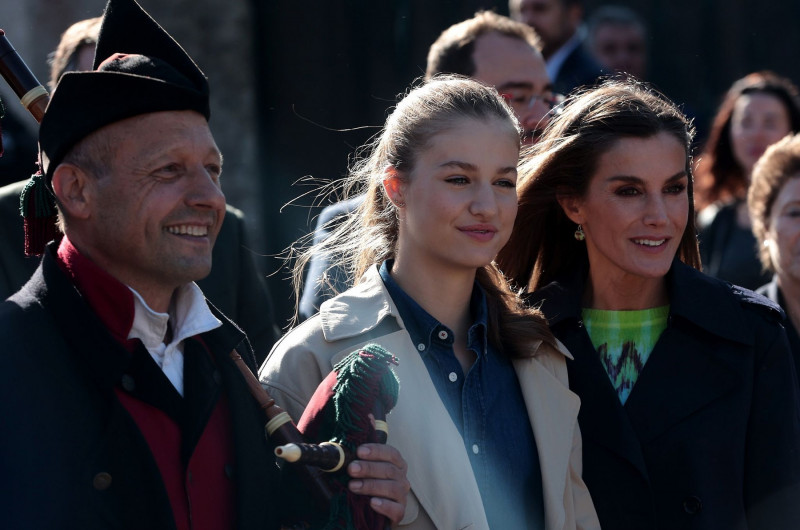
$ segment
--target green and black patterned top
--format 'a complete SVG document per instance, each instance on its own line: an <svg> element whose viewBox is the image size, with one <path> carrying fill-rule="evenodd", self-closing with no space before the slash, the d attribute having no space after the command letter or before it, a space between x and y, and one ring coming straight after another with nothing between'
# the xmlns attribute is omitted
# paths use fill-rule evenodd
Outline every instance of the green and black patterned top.
<svg viewBox="0 0 800 530"><path fill-rule="evenodd" d="M602 310L583 308L582 315L584 325L623 406L662 332L666 329L669 312L669 305L650 309L623 311Z"/></svg>

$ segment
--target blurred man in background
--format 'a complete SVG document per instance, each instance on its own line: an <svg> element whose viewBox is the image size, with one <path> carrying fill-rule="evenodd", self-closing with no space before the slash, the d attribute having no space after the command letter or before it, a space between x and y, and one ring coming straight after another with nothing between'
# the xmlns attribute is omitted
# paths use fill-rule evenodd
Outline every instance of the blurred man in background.
<svg viewBox="0 0 800 530"><path fill-rule="evenodd" d="M645 80L647 75L647 30L643 21L634 11L624 6L607 5L599 8L593 12L588 22L588 34L586 45L593 56L605 71L629 74L641 80Z"/></svg>
<svg viewBox="0 0 800 530"><path fill-rule="evenodd" d="M542 40L542 53L547 63L548 74L554 83L555 90L565 94L577 87L594 84L602 72L600 67L584 47L586 29L581 25L584 12L582 0L509 0L509 11L513 19L527 24L533 28Z"/></svg>

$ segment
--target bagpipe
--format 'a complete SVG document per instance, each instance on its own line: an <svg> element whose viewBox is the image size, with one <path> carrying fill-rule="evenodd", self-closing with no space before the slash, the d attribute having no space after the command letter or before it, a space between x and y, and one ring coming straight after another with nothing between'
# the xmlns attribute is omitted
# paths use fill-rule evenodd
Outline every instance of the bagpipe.
<svg viewBox="0 0 800 530"><path fill-rule="evenodd" d="M49 100L49 94L42 84L38 81L6 37L4 30L0 29L0 73L18 97L23 106L29 111L36 121L40 124Z"/></svg>
<svg viewBox="0 0 800 530"><path fill-rule="evenodd" d="M24 251L26 256L40 255L46 244L57 237L55 202L45 184L41 169L37 173L33 175L21 194L20 201L20 212L23 217L25 247ZM0 73L18 97L24 108L29 111L37 123L41 123L50 98L47 90L36 78L6 37L4 30L0 29Z"/></svg>
<svg viewBox="0 0 800 530"><path fill-rule="evenodd" d="M230 355L241 371L251 393L266 416L265 434L272 445L276 456L293 465L314 500L309 507L309 515L313 518L313 511L328 511L329 516L323 527L329 529L382 530L388 527L390 521L370 508L367 497L350 492L346 485L349 479L345 469L348 463L354 459L356 448L363 443L386 443L389 429L384 417L397 403L399 383L390 365L397 364L396 358L377 344L369 344L343 358L320 384L297 425L272 399L235 350Z"/></svg>

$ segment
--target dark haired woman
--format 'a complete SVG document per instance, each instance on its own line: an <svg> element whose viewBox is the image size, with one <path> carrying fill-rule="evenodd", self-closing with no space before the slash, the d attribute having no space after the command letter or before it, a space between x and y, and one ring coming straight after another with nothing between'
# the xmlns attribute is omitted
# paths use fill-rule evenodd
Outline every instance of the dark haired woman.
<svg viewBox="0 0 800 530"><path fill-rule="evenodd" d="M691 130L684 116L670 101L633 81L611 81L569 99L520 168L519 209L513 234L496 263L516 283L529 289L529 302L545 314L553 332L575 356L568 364L570 388L583 400L579 418L583 438L584 476L603 528L622 530L663 529L759 529L800 528L800 432L797 389L779 307L762 297L701 274L694 228L690 155Z"/></svg>
<svg viewBox="0 0 800 530"><path fill-rule="evenodd" d="M767 71L750 74L735 82L727 93L714 120L708 141L696 167L698 219L701 228L700 251L705 273L753 290L768 281L768 276L762 271L747 209L746 197L754 165L767 148L791 132L800 132L800 101L797 88L788 79Z"/></svg>

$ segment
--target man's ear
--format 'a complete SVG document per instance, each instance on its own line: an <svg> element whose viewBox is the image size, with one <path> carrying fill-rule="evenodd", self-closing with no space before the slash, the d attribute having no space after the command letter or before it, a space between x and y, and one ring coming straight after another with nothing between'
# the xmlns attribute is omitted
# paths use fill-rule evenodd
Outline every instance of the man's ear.
<svg viewBox="0 0 800 530"><path fill-rule="evenodd" d="M557 196L557 200L565 214L571 221L577 224L585 224L585 219L582 207L582 201L580 198L573 196Z"/></svg>
<svg viewBox="0 0 800 530"><path fill-rule="evenodd" d="M69 163L62 163L54 170L52 181L53 190L57 199L65 214L71 217L79 219L85 219L89 217L91 203L90 178L83 169Z"/></svg>
<svg viewBox="0 0 800 530"><path fill-rule="evenodd" d="M404 207L406 203L404 194L406 183L398 170L393 166L389 166L385 169L382 183L386 194L389 199L396 207L400 208Z"/></svg>

